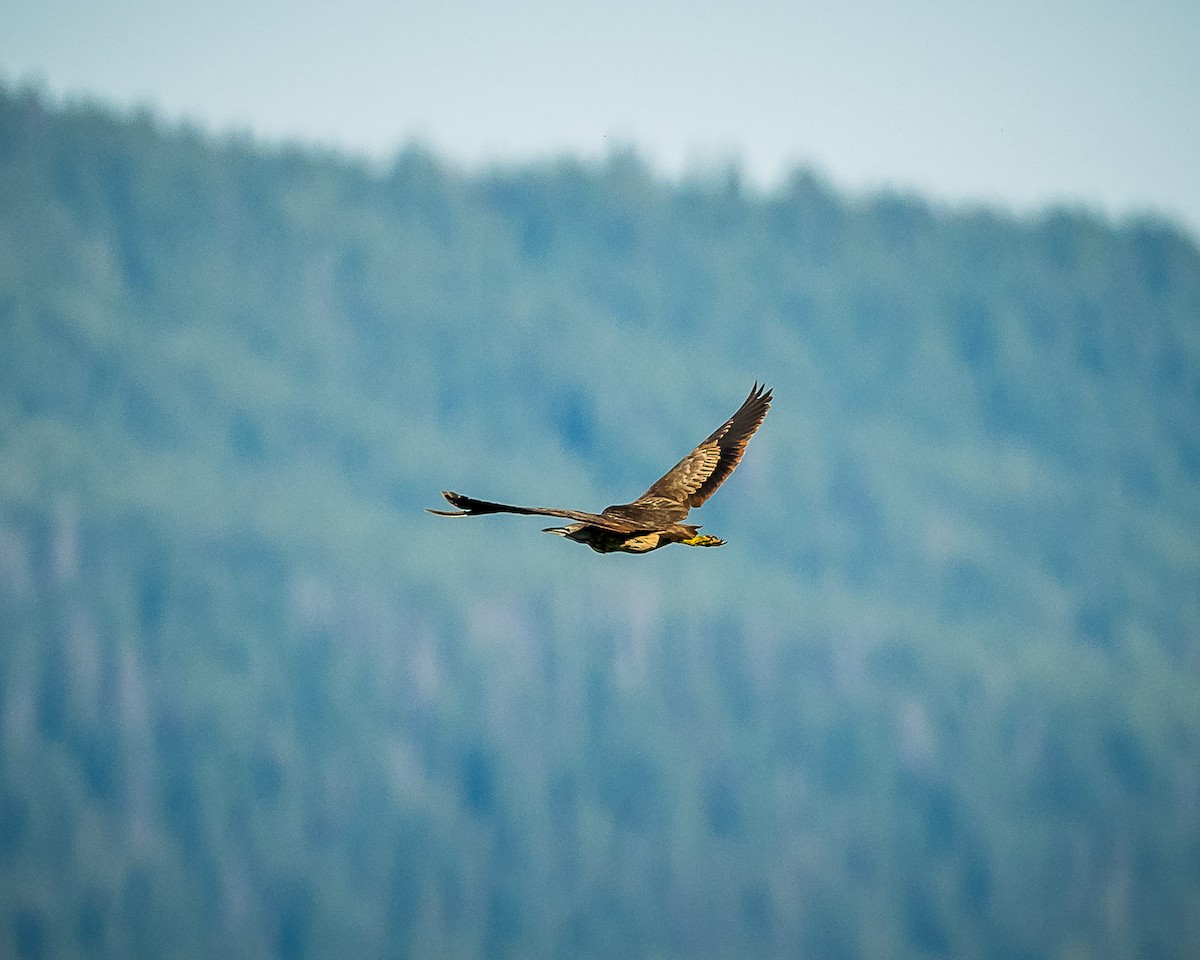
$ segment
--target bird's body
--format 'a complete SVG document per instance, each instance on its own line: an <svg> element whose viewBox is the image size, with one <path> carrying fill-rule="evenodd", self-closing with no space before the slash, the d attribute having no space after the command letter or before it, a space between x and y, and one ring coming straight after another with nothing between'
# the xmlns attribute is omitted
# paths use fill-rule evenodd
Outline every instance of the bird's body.
<svg viewBox="0 0 1200 960"><path fill-rule="evenodd" d="M446 490L442 495L457 509L453 511L429 510L440 516L470 516L494 513L553 516L575 521L565 526L545 528L549 532L587 545L597 552L645 553L675 542L693 546L720 546L724 540L697 532L700 527L682 523L691 508L700 506L720 486L738 464L748 442L765 417L771 401L771 391L756 384L739 410L633 503L609 506L598 514L555 508L523 507L474 499Z"/></svg>

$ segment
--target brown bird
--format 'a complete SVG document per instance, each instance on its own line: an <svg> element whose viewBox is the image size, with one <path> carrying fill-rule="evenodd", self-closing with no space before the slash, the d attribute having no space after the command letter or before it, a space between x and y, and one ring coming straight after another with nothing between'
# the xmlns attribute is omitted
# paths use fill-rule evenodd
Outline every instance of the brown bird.
<svg viewBox="0 0 1200 960"><path fill-rule="evenodd" d="M547 532L589 545L594 550L601 553L615 552L644 553L672 543L709 547L726 542L714 536L699 534L699 526L680 523L692 507L699 507L717 490L739 463L750 439L765 418L772 398L771 391L757 383L736 413L632 503L606 507L600 514L564 509L516 506L479 500L446 490L441 493L457 511L428 510L435 515L455 517L502 513L560 517L575 521L567 526L546 528Z"/></svg>

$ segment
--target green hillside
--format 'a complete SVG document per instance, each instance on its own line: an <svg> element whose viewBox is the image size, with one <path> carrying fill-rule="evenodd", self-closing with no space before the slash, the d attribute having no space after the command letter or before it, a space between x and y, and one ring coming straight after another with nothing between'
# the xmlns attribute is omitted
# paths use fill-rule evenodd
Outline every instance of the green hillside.
<svg viewBox="0 0 1200 960"><path fill-rule="evenodd" d="M383 168L307 146L264 144L0 87L0 955L18 957L807 958L1193 958L1200 944L1200 248L1171 223L1060 208L1024 218L993 209L949 209L909 195L846 196L804 169L770 193L747 186L736 171L668 181L632 153L467 172L414 147ZM491 499L594 509L633 498L734 410L756 378L774 387L776 403L737 473L694 518L728 546L608 557L542 533L530 517L442 520L424 513L444 487Z"/></svg>

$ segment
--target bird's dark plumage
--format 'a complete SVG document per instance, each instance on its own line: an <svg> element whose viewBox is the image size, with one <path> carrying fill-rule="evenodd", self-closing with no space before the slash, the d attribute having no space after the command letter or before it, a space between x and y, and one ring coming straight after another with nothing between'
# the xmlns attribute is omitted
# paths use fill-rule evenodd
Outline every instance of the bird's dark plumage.
<svg viewBox="0 0 1200 960"><path fill-rule="evenodd" d="M681 523L691 508L701 506L729 476L741 460L749 440L765 418L772 399L771 391L757 383L736 413L632 503L606 507L600 514L553 508L515 506L479 500L445 490L443 495L456 511L428 510L435 515L456 517L500 513L552 516L576 521L568 526L549 528L545 531L586 543L598 552L646 552L674 542L698 546L718 546L725 542L711 536L698 534L698 527Z"/></svg>

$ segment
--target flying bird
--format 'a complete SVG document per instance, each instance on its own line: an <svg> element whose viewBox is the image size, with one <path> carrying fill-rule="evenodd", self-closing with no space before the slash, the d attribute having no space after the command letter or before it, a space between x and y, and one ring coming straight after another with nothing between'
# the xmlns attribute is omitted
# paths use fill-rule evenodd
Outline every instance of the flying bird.
<svg viewBox="0 0 1200 960"><path fill-rule="evenodd" d="M632 503L608 506L598 514L566 509L515 506L476 499L446 490L441 493L456 511L428 510L439 516L457 517L501 513L558 517L576 521L565 526L545 528L546 532L588 545L596 552L646 553L672 543L708 547L724 545L723 539L699 533L700 526L682 523L691 508L701 506L729 476L741 460L749 440L765 419L772 397L771 391L756 383L738 411Z"/></svg>

